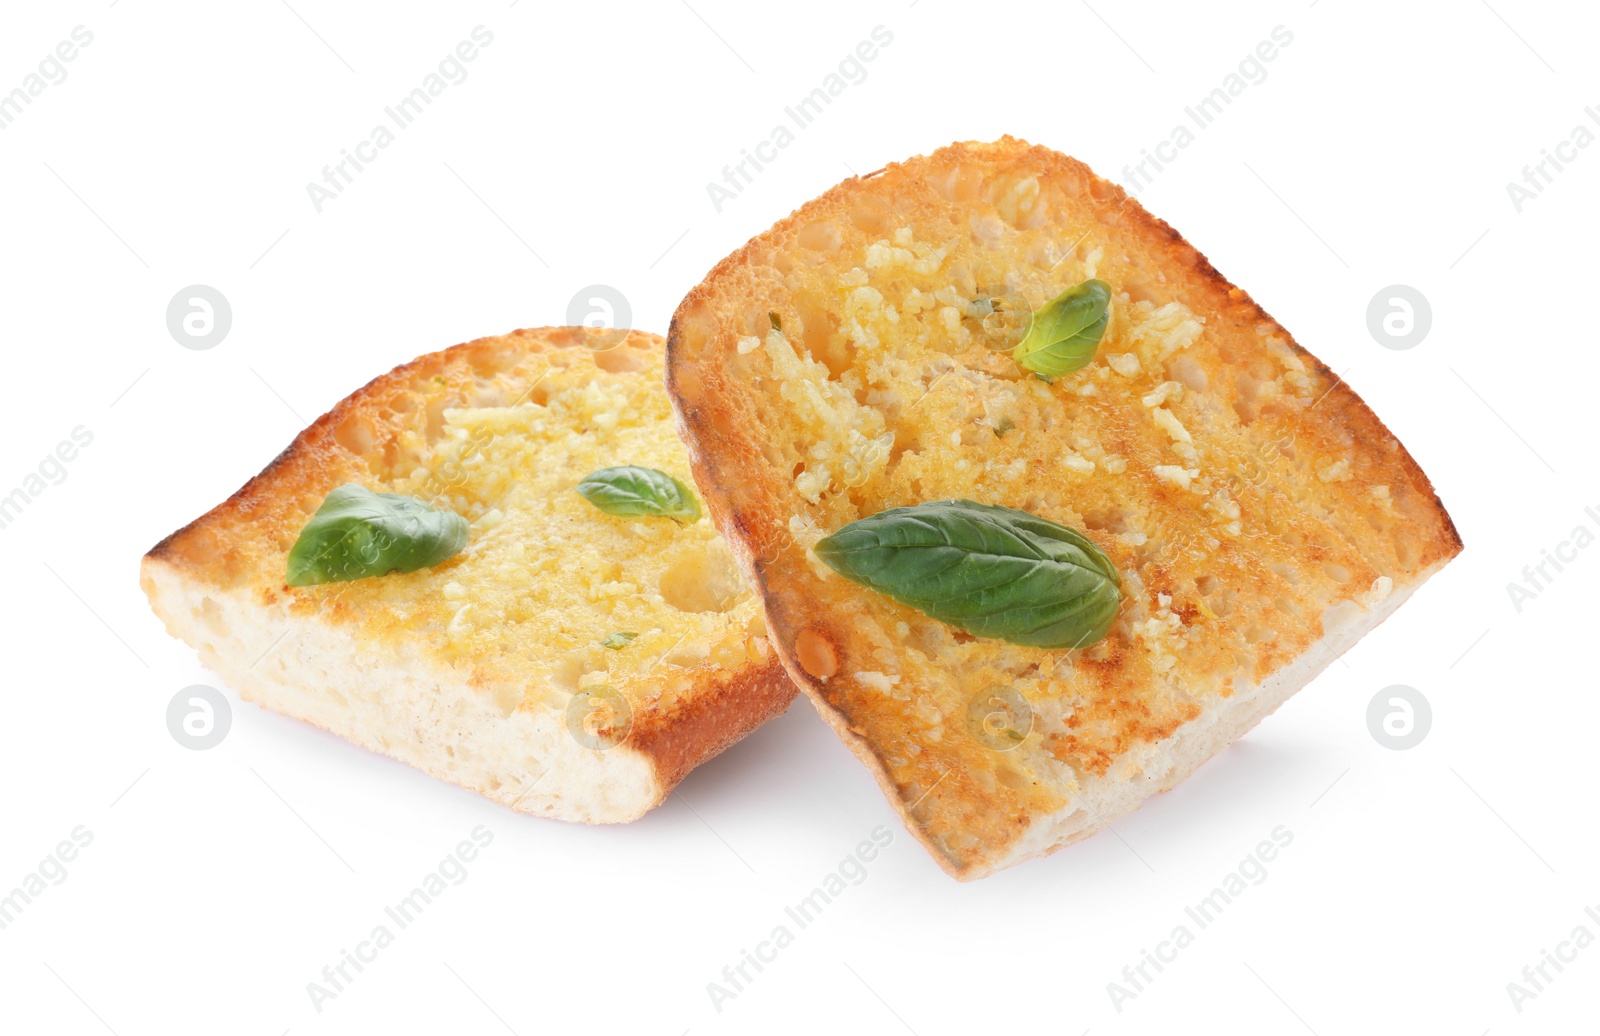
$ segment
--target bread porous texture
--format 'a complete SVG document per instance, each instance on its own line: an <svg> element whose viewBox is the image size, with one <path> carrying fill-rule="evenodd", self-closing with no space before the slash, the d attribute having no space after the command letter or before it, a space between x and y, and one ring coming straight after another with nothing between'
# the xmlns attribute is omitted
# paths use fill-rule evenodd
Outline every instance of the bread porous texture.
<svg viewBox="0 0 1600 1036"><path fill-rule="evenodd" d="M700 486L764 601L775 645L794 679L875 774L914 832L954 876L973 879L1088 835L1180 780L1259 721L1386 615L1461 549L1455 530L1421 469L1358 396L1162 221L1071 157L1008 138L992 144L960 144L840 184L728 257L679 306L668 340L668 383ZM896 507L953 498L1017 508L1084 532L1119 568L1124 599L1108 637L1083 651L1047 650L969 636L840 576L816 559L813 544L851 522ZM1048 381L1023 369L1011 354L1029 312L1091 277L1112 287L1108 326L1088 367ZM996 723L1019 736L997 740Z"/></svg>
<svg viewBox="0 0 1600 1036"><path fill-rule="evenodd" d="M795 692L766 641L763 612L709 518L686 524L662 517L613 517L574 488L592 471L620 464L656 468L689 484L691 476L662 385L663 342L639 331L599 339L580 328L544 328L480 340L420 358L370 383L312 425L281 456L229 500L159 544L143 560L141 582L157 614L245 699L287 713L528 813L590 823L632 820L659 803L685 773L785 708ZM466 549L432 568L299 588L284 583L287 553L327 492L349 481L456 512L470 522Z"/></svg>

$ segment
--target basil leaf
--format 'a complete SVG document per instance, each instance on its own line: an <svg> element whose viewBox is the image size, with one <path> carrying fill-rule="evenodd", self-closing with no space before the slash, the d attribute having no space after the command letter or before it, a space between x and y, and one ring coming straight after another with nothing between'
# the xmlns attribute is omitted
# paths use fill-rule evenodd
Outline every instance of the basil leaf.
<svg viewBox="0 0 1600 1036"><path fill-rule="evenodd" d="M946 623L976 635L1042 648L1083 648L1105 637L1120 605L1120 576L1114 564L1090 540L1074 530L1020 510L956 499L895 508L848 524L815 545L815 554L839 574Z"/></svg>
<svg viewBox="0 0 1600 1036"><path fill-rule="evenodd" d="M578 492L606 514L622 517L655 516L669 517L681 524L697 521L701 516L701 506L693 492L679 480L656 469L634 466L620 466L601 469L590 474L576 487Z"/></svg>
<svg viewBox="0 0 1600 1036"><path fill-rule="evenodd" d="M1075 372L1091 362L1107 326L1111 288L1103 281L1093 278L1067 290L1032 314L1027 333L1013 351L1013 356L1020 366L1043 377L1051 378Z"/></svg>
<svg viewBox="0 0 1600 1036"><path fill-rule="evenodd" d="M408 572L438 564L464 549L468 539L468 521L452 511L434 509L412 498L394 494L375 494L352 482L331 491L302 531L288 555L286 579L289 586L299 587L385 575L392 572Z"/></svg>
<svg viewBox="0 0 1600 1036"><path fill-rule="evenodd" d="M637 632L625 631L617 631L608 635L599 642L604 647L610 649L620 649L624 647L638 636Z"/></svg>

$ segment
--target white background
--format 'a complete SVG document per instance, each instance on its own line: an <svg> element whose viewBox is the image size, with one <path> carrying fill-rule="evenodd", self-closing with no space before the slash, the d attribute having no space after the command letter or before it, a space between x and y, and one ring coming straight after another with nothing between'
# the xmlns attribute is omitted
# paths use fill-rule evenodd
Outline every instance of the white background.
<svg viewBox="0 0 1600 1036"><path fill-rule="evenodd" d="M79 424L94 440L1 536L7 639L0 744L0 894L20 882L79 824L94 840L0 936L0 1031L78 1033L661 1033L964 1032L1026 1027L1054 1033L1569 1033L1596 1016L1600 946L1588 948L1518 1013L1506 988L1600 905L1600 842L1594 827L1598 549L1581 553L1518 613L1506 586L1600 511L1594 459L1596 147L1586 150L1518 213L1505 188L1600 105L1591 49L1600 19L1579 3L1169 2L747 4L716 0L614 6L547 3L124 3L7 4L0 30L0 92L9 92L80 24L94 40L0 135L0 331L7 383L0 493L11 491ZM663 333L676 302L720 257L841 178L957 140L1013 134L1073 154L1116 180L1280 24L1294 40L1141 196L1365 397L1425 467L1460 528L1467 550L1393 618L1235 747L1109 834L973 885L955 884L907 835L871 780L805 703L689 777L665 807L629 827L590 829L523 817L298 723L234 702L234 729L218 749L190 752L168 735L164 709L180 687L218 681L152 617L135 581L139 556L162 536L225 497L338 398L394 364L463 339L564 320L573 293L598 281L626 294L637 326ZM305 989L478 824L495 839L448 892L318 1015ZM479 24L494 38L454 85L318 215L305 190ZM888 850L719 1014L706 990L879 824L895 832ZM1253 885L1119 1013L1106 989L1280 824L1294 839ZM718 214L705 191L880 24L894 37L854 84ZM1415 686L1433 703L1433 729L1418 748L1392 752L1367 732L1367 702L1392 683ZM232 332L211 351L180 349L164 324L169 298L198 282L232 301ZM1398 282L1431 300L1432 332L1411 351L1381 349L1366 329L1368 300Z"/></svg>

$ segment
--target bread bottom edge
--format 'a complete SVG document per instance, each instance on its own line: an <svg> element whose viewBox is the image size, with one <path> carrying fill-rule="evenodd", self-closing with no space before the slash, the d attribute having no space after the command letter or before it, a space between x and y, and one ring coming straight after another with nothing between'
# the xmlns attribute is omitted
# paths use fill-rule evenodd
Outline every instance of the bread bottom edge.
<svg viewBox="0 0 1600 1036"><path fill-rule="evenodd" d="M586 748L567 729L563 715L553 709L521 710L522 687L474 687L451 668L421 654L416 645L403 639L381 646L353 641L346 632L313 616L292 615L284 604L263 606L245 589L223 589L201 583L162 559L145 557L140 583L169 633L196 649L204 666L219 674L243 699L324 729L344 739L472 791L521 813L590 824L628 822L660 804L671 790L650 757L624 743L605 750Z"/></svg>
<svg viewBox="0 0 1600 1036"><path fill-rule="evenodd" d="M1257 687L1236 694L1206 709L1199 718L1183 725L1171 738L1143 747L1132 760L1118 762L1106 775L1085 779L1078 798L1066 807L1038 821L992 865L974 867L956 875L961 881L975 880L1057 850L1095 834L1156 796L1175 787L1253 728L1321 673L1325 668L1385 620L1450 559L1445 559L1368 611L1332 629L1292 663L1274 673ZM1115 776L1116 770L1131 763L1142 771L1132 778Z"/></svg>

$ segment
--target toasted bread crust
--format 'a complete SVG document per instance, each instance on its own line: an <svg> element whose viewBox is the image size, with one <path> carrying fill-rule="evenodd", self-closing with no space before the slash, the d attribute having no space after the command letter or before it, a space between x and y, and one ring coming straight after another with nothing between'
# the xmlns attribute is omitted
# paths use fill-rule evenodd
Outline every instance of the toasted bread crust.
<svg viewBox="0 0 1600 1036"><path fill-rule="evenodd" d="M332 624L357 623L369 619L335 593L314 601L318 588L295 591L283 583L283 557L327 492L348 481L372 482L405 461L395 455L405 432L424 433L448 407L508 406L538 390L531 358L562 368L589 364L606 371L635 349L660 357L661 337L633 330L609 351L594 351L583 328L545 326L475 340L417 358L371 380L300 432L287 448L229 498L153 546L143 560L142 581L171 633L184 636L184 623L156 600L158 581L242 593L261 606L282 605L299 618L315 614ZM796 693L774 652L739 665L696 668L688 684L668 693L644 693L632 703L631 730L618 750L637 753L647 760L655 781L655 806L685 774L785 709ZM481 685L488 678L473 671L468 659L467 679ZM509 802L494 787L474 789ZM429 769L425 761L398 756Z"/></svg>
<svg viewBox="0 0 1600 1036"><path fill-rule="evenodd" d="M668 384L698 483L767 606L769 628L791 676L874 773L913 831L951 874L968 879L1005 864L1033 824L1066 808L1077 783L1113 779L1138 754L1172 739L1221 699L1253 690L1325 641L1321 616L1273 615L1273 601L1321 606L1358 599L1381 579L1411 588L1461 550L1457 532L1422 469L1360 398L1167 224L1073 158L1009 138L991 144L963 143L839 184L720 262L677 308L668 337ZM1233 623L1209 613L1190 582L1205 575L1193 549L1175 556L1139 552L1118 539L1114 477L1054 493L1070 477L1048 450L1024 455L1029 467L1015 491L964 486L927 497L962 496L1029 509L1085 529L1124 571L1138 571L1149 611L1165 595L1185 625L1238 634L1268 624L1243 665L1208 657L1195 665L1219 686L1150 690L1158 678L1126 625L1097 651L1080 653L1066 682L1074 695L1064 727L1049 733L1039 751L1064 767L1060 782L1024 775L983 747L922 732L956 718L928 681L887 692L853 675L896 655L894 623L917 625L914 613L821 572L795 537L795 519L827 532L874 509L916 501L900 487L884 491L900 455L866 479L808 498L797 488L795 471L808 465L806 451L791 449L804 392L790 390L758 347L773 313L802 360L826 360L834 383L848 370L858 401L880 385L819 293L824 271L844 273L871 243L904 226L968 259L977 247L949 229L971 227L971 241L1001 217L1016 230L1086 229L1056 264L1103 246L1114 290L1154 303L1179 300L1204 323L1211 396L1238 417L1211 415L1250 450L1286 437L1297 464L1313 467L1301 516L1270 496L1299 476L1283 457L1232 457L1263 469L1262 485L1232 483L1240 504L1294 551L1252 554L1266 534L1208 549L1235 575L1242 609ZM1099 422L1102 445L1148 465L1157 460L1150 437L1104 395L1072 401ZM1012 650L963 664L976 650L959 640L939 655L953 685L984 670L1010 674L1055 664L1053 655ZM1136 491L1165 530L1189 536L1204 498L1145 476ZM1051 206L1017 212L1005 190L1029 182ZM1292 369L1298 395L1256 396L1262 379ZM1007 378L1003 363L949 348L958 364ZM1287 558L1315 574L1297 589L1267 563ZM1034 305L1061 289L1050 268L1023 280L1051 287ZM1393 498L1382 507L1355 494L1380 487ZM796 646L802 632L813 638L810 660ZM918 719L931 704L941 721Z"/></svg>

